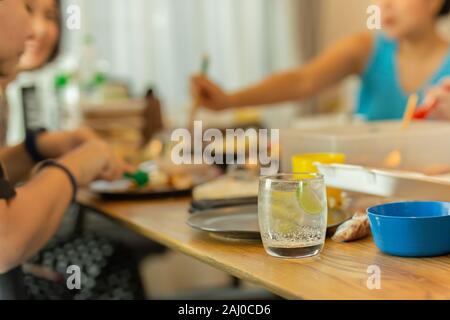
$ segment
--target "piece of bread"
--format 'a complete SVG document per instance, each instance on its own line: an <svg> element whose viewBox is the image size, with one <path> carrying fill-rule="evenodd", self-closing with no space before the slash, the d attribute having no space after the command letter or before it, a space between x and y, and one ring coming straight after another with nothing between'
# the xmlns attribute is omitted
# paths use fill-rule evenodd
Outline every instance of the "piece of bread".
<svg viewBox="0 0 450 320"><path fill-rule="evenodd" d="M193 192L193 196L194 200L212 200L236 198L254 197L258 197L258 187L259 181L257 178L253 179L238 179L234 177L228 176L222 176L210 182L201 185L194 188Z"/></svg>
<svg viewBox="0 0 450 320"><path fill-rule="evenodd" d="M357 240L365 237L370 234L370 226L368 217L366 212L356 212L352 218L344 223L338 227L332 239L333 240L339 242L347 242Z"/></svg>

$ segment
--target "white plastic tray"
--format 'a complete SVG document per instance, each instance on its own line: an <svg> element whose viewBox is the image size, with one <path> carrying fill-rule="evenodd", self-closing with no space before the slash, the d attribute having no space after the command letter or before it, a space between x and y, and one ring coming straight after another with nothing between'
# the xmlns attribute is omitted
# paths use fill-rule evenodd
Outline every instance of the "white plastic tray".
<svg viewBox="0 0 450 320"><path fill-rule="evenodd" d="M400 198L423 201L450 201L450 179L447 177L431 177L420 173L392 171L382 170L359 166L351 165L333 164L329 165L321 164L316 164L320 173L324 175L325 181L328 186L335 187L344 190L385 197Z"/></svg>

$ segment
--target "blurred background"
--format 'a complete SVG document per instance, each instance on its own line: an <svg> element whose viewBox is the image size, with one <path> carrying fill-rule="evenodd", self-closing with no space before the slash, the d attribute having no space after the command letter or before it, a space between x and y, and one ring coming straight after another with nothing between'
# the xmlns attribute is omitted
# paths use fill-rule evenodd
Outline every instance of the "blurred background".
<svg viewBox="0 0 450 320"><path fill-rule="evenodd" d="M68 32L64 45L67 52L73 53L80 52L85 33L93 34L97 56L108 62L110 76L127 81L134 95L142 95L148 86L155 86L165 104L165 113L175 125L183 122L188 106L190 102L188 83L189 76L198 71L202 54L209 54L211 61L210 75L226 88L239 88L254 82L273 72L301 64L330 43L345 35L366 28L366 9L369 1L348 0L344 9L336 0L311 1L307 0L249 0L245 1L233 0L210 1L206 0L138 0L131 3L120 1L97 0L93 1L67 1L79 3L83 10L83 30ZM284 123L300 110L307 113L313 111L287 105L282 111L266 111L265 117L273 127ZM331 108L341 107L332 102ZM348 103L341 103L349 108Z"/></svg>
<svg viewBox="0 0 450 320"><path fill-rule="evenodd" d="M367 8L374 0L346 0L345 7L337 0L245 0L135 0L131 2L120 0L62 0L63 37L61 51L58 61L41 73L47 74L48 87L40 95L44 100L42 105L50 106L55 95L47 93L53 89L54 77L59 73L84 73L84 78L95 78L102 85L101 94L96 96L95 103L128 98L143 98L148 88L153 88L163 104L163 115L168 127L182 126L186 122L191 101L188 78L199 71L202 57L206 54L210 57L210 76L225 88L231 90L251 84L274 72L302 64L335 41L354 32L366 30ZM303 102L304 108L298 108L298 104L287 104L281 108L260 109L247 117L260 118L269 127L297 126L296 119L309 114L338 113L352 113L358 79L349 79L312 101ZM81 29L69 30L65 25L70 4L81 8ZM11 107L15 125L10 128L10 142L17 142L21 137L19 108ZM217 114L201 111L202 120L213 122L219 120ZM231 122L236 119L235 111L220 115L220 121ZM47 127L54 127L56 120L46 115ZM104 83L111 85L105 89Z"/></svg>
<svg viewBox="0 0 450 320"><path fill-rule="evenodd" d="M58 61L39 73L49 85L39 94L43 105L50 109L43 117L47 127L55 127L51 106L55 94L48 94L53 88L54 78L62 74L79 73L77 82L85 78L95 78L101 86L100 93L88 101L84 95L84 104L93 102L97 104L129 98L141 99L149 88L153 88L161 101L163 117L169 127L185 125L191 100L189 92L189 77L199 71L202 55L207 54L210 58L210 77L228 89L239 88L252 83L275 71L302 64L331 43L346 35L366 28L366 10L371 0L346 0L345 7L335 0L245 0L135 0L131 2L120 0L63 0L62 12L64 24L69 17L67 10L71 4L81 8L81 29L71 31L64 25L62 48ZM295 126L296 118L315 113L350 113L353 107L352 94L357 82L351 79L316 100L303 102L306 107L298 109L298 104L287 104L281 108L253 110L246 115L244 110L237 115L232 111L217 117L217 114L202 111L200 116L203 120L213 122L229 122L241 117L257 118L270 127ZM10 142L16 142L22 138L20 122L24 115L18 114L20 109L12 107L14 122L10 129ZM77 100L77 93L72 92L69 97Z"/></svg>

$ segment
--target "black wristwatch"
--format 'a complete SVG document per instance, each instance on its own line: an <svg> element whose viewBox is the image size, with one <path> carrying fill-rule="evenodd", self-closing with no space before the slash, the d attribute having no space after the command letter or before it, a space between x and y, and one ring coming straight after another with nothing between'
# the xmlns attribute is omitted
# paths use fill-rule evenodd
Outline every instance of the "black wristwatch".
<svg viewBox="0 0 450 320"><path fill-rule="evenodd" d="M47 157L43 156L38 149L37 144L37 139L40 134L47 132L48 131L44 128L38 128L40 129L31 130L27 130L26 132L25 143L25 148L27 152L33 161L33 162L37 163L43 161L47 159Z"/></svg>

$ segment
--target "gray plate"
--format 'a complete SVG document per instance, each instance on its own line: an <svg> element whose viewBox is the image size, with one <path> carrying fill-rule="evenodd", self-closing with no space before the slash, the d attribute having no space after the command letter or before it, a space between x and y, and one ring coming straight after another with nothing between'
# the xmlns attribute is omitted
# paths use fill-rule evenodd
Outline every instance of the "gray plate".
<svg viewBox="0 0 450 320"><path fill-rule="evenodd" d="M208 232L211 236L223 239L232 240L261 240L260 236L257 211L257 206L252 205L248 206L233 207L211 210L207 210L193 214L187 219L187 224L193 228ZM327 228L327 235L333 235L337 227L346 220L350 219L352 215L336 210L330 211L329 219L330 223Z"/></svg>
<svg viewBox="0 0 450 320"><path fill-rule="evenodd" d="M187 219L187 224L193 228L208 232L215 237L240 240L256 240L260 239L260 235L258 223L257 206L253 205L248 206L232 207L212 210L208 210L193 214Z"/></svg>

